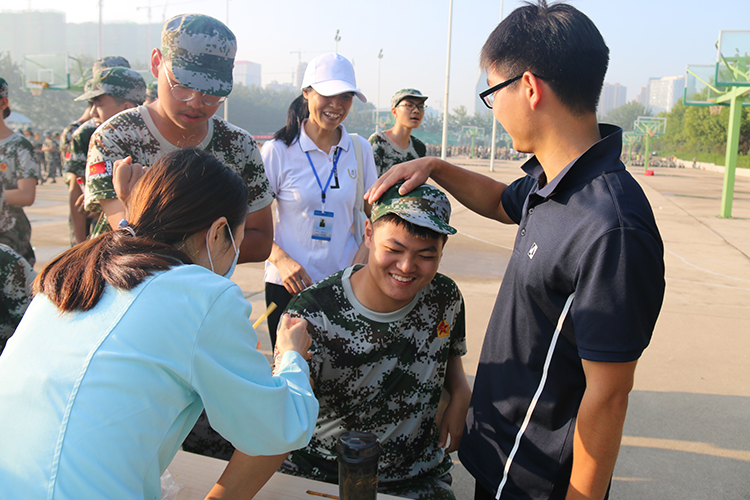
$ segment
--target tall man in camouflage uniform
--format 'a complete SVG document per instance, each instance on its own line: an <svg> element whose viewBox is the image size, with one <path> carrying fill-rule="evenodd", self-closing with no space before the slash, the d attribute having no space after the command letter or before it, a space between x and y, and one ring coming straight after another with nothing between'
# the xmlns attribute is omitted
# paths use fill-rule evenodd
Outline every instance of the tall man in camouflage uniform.
<svg viewBox="0 0 750 500"><path fill-rule="evenodd" d="M437 273L447 235L457 231L449 225L450 203L443 192L425 184L404 197L398 193L398 186L391 188L372 208L372 214L365 227L365 243L370 252L368 264L352 266L329 277L296 295L288 305L287 312L293 317L306 319L312 340L310 370L316 396L320 403L320 414L312 440L306 448L292 452L282 468L284 472L335 483L338 477L336 442L341 433L351 430L371 431L379 437L382 447L379 469L379 489L383 493L414 498L453 499L450 475L452 463L448 453L458 448L471 395L460 358L466 353L465 332L465 313L462 295L452 279ZM443 387L452 395L439 426L435 416Z"/></svg>
<svg viewBox="0 0 750 500"><path fill-rule="evenodd" d="M117 199L112 182L113 163L119 160L150 166L163 155L176 149L194 147L208 151L237 172L246 182L250 192L250 199L240 262L265 260L270 252L273 230L270 206L272 196L256 143L250 134L213 115L232 89L232 71L236 47L236 37L221 21L204 15L186 14L169 19L163 27L161 49L154 49L151 58L151 72L158 80L158 100L120 114L95 131L87 160L85 202L86 210L102 210L106 216L97 227L95 234L105 231L126 217L125 206Z"/></svg>
<svg viewBox="0 0 750 500"><path fill-rule="evenodd" d="M412 131L419 127L424 117L426 97L417 89L402 89L395 93L391 101L391 112L396 120L394 126L385 131L373 133L368 140L372 145L378 176L384 175L393 165L426 156L426 146L422 141L411 135Z"/></svg>

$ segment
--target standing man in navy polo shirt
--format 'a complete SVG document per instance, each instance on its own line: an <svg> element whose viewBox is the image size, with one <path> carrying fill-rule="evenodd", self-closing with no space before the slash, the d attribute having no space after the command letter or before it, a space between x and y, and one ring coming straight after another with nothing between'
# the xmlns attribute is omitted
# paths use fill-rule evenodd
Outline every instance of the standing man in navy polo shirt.
<svg viewBox="0 0 750 500"><path fill-rule="evenodd" d="M501 222L519 225L514 247L485 336L465 432L458 452L462 462L476 479L476 499L606 499L619 447L637 361L650 339L664 296L663 246L650 205L641 189L621 163L622 129L596 122L596 109L610 53L598 29L584 14L569 5L540 2L517 8L491 33L481 52L481 66L488 71L488 90L479 95L512 137L515 150L535 154L523 167L526 176L508 185L429 156L392 167L365 195L372 202L397 181L406 179L401 191L407 191L432 178L472 211Z"/></svg>

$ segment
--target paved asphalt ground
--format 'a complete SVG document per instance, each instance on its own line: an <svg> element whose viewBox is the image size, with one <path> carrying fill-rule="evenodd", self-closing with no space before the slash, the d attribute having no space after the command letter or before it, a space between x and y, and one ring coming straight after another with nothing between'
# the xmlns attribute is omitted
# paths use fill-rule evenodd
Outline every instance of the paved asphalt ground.
<svg viewBox="0 0 750 500"><path fill-rule="evenodd" d="M653 207L665 244L667 293L651 344L640 360L612 488L611 499L678 500L705 499L728 500L750 499L750 177L737 176L732 219L719 219L723 174L693 169L655 168L656 176L645 177L639 167L631 171L642 186ZM516 228L484 219L454 203L452 223L460 232L448 241L440 271L456 280L466 298L469 353L463 361L468 376L473 379L486 326L512 247ZM26 209L33 226L32 242L37 251L37 269L68 246L67 193L59 182L39 186L35 205ZM254 307L253 320L265 311L262 264L239 265L233 277ZM498 161L494 173L488 172L488 161L457 159L458 163L507 183L520 176L520 162ZM473 480L459 464L453 476L458 500L473 499ZM263 350L270 350L265 322L259 329Z"/></svg>

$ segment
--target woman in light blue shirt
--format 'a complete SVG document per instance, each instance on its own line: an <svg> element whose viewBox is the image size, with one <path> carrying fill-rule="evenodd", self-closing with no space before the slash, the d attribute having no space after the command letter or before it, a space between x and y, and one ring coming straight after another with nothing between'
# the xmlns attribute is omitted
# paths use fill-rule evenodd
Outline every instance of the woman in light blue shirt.
<svg viewBox="0 0 750 500"><path fill-rule="evenodd" d="M141 178L128 202L128 218L119 229L71 248L46 266L35 283L36 296L0 359L0 497L30 499L104 499L161 498L160 477L204 407L213 426L238 449L248 455L280 455L308 444L319 407L311 389L305 358L310 341L304 324L283 320L276 348L282 353L273 375L265 357L256 350L257 337L248 319L251 307L237 285L226 279L233 271L243 235L248 193L240 177L209 154L196 150L180 150L161 159ZM257 489L271 476L272 470L259 475Z"/></svg>

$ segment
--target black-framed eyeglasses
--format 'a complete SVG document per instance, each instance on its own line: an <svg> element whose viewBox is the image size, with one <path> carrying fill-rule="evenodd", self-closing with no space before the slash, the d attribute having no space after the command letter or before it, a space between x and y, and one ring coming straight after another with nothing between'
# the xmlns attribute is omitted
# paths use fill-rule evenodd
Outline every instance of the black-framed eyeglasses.
<svg viewBox="0 0 750 500"><path fill-rule="evenodd" d="M217 106L226 100L226 96L215 96L199 92L172 81L165 65L165 73L172 97L183 102L187 102L193 99L198 93L201 97L201 99L204 104L210 106Z"/></svg>
<svg viewBox="0 0 750 500"><path fill-rule="evenodd" d="M523 74L519 75L504 81L498 84L479 94L480 99L481 99L487 108L492 109L495 97L496 92L522 78Z"/></svg>
<svg viewBox="0 0 750 500"><path fill-rule="evenodd" d="M417 104L407 101L403 101L396 107L402 107L406 109L410 112L414 110L415 108L419 111L424 111L427 106L423 103Z"/></svg>

